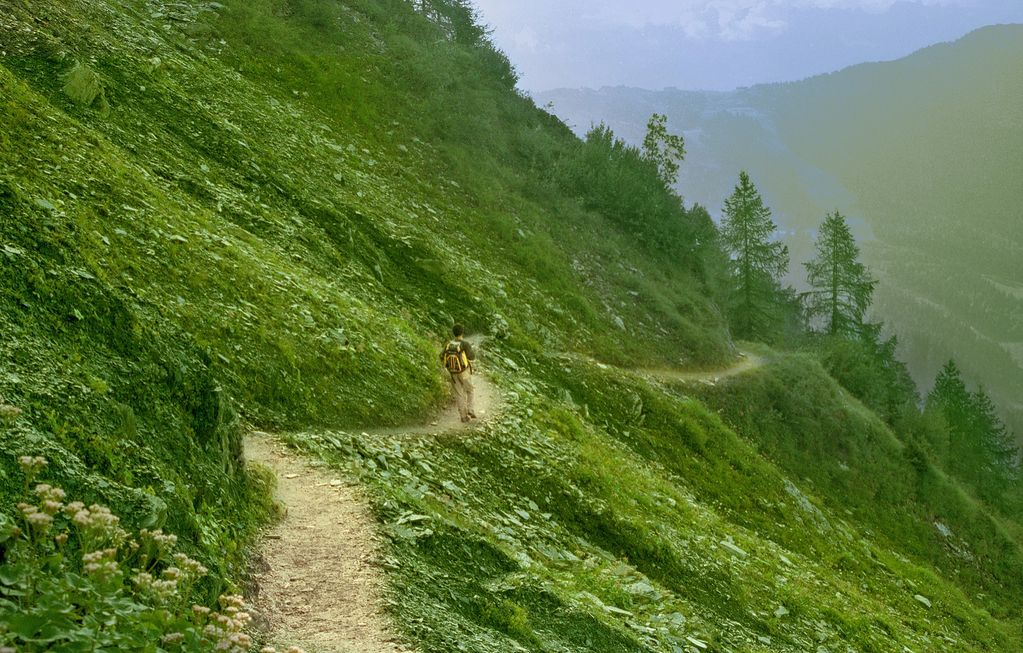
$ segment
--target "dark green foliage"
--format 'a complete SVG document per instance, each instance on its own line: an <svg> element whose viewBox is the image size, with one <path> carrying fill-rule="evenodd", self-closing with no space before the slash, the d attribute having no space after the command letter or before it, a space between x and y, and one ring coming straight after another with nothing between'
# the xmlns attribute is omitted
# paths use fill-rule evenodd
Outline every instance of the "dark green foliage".
<svg viewBox="0 0 1023 653"><path fill-rule="evenodd" d="M824 331L830 335L854 336L862 332L864 315L869 307L876 281L871 279L865 267L859 260L859 250L844 217L836 211L827 215L818 232L816 243L816 258L805 263L808 283L811 289L806 293L809 318L823 326Z"/></svg>
<svg viewBox="0 0 1023 653"><path fill-rule="evenodd" d="M105 115L109 112L109 106L106 96L103 82L97 73L87 66L78 62L67 75L64 91L73 101L85 107L91 107L96 106L101 113Z"/></svg>
<svg viewBox="0 0 1023 653"><path fill-rule="evenodd" d="M732 256L732 284L730 302L730 312L733 330L738 337L747 339L768 340L775 331L780 320L779 299L781 295L780 279L787 272L789 261L787 245L773 240L777 227L771 219L771 213L745 171L742 171L731 196L724 201L724 220L721 230L723 243Z"/></svg>
<svg viewBox="0 0 1023 653"><path fill-rule="evenodd" d="M970 396L960 371L954 360L950 359L943 367L936 378L934 385L927 398L927 408L939 410L945 421L948 441L948 458L946 462L952 467L953 471L961 473L975 472L980 465L978 458L981 453L978 442L973 439L972 426L972 409Z"/></svg>
<svg viewBox="0 0 1023 653"><path fill-rule="evenodd" d="M880 325L865 325L860 334L854 337L826 336L816 341L823 365L834 378L846 389L890 424L908 411L915 412L919 398L916 387L904 363L896 357L897 339L894 335L886 339L880 339Z"/></svg>
<svg viewBox="0 0 1023 653"><path fill-rule="evenodd" d="M967 588L986 586L989 573L997 579L998 594L1005 600L1023 590L1023 578L1014 567L1023 564L1023 551L1018 540L1012 537L935 465L922 440L923 425L918 423L912 436L906 429L908 444L904 444L871 413L843 402L841 389L812 361L801 356L790 356L721 388L704 390L699 394L724 413L726 421L754 442L760 452L781 466L792 477L810 479L817 494L823 496L829 505L846 507L862 522L871 524L886 541L901 546L906 553L956 577ZM942 546L943 536L932 524L935 519L945 524L961 537L971 542L978 557L968 564L954 549ZM991 566L978 565L981 555ZM959 388L952 375L948 385ZM900 428L906 428L906 419L900 421Z"/></svg>
<svg viewBox="0 0 1023 653"><path fill-rule="evenodd" d="M944 420L946 444L942 443L947 452L947 465L952 471L979 489L985 497L998 502L1013 481L1018 479L1018 452L1011 436L997 415L994 405L982 387L975 392L968 391L959 369L954 360L949 360L938 374L933 388L927 398L927 409L939 411Z"/></svg>
<svg viewBox="0 0 1023 653"><path fill-rule="evenodd" d="M656 253L660 259L682 256L689 269L698 269L699 262L690 256L696 241L690 218L680 199L661 177L661 170L674 154L667 150L656 156L627 144L601 123L587 133L585 141L577 146L566 162L563 182L570 191L580 196L587 207L600 213L624 231L643 249Z"/></svg>
<svg viewBox="0 0 1023 653"><path fill-rule="evenodd" d="M997 409L983 387L979 387L970 397L973 410L973 430L980 434L980 446L986 460L979 483L987 492L996 495L1005 490L1012 481L1019 480L1018 458L1019 454L1015 439L998 416Z"/></svg>

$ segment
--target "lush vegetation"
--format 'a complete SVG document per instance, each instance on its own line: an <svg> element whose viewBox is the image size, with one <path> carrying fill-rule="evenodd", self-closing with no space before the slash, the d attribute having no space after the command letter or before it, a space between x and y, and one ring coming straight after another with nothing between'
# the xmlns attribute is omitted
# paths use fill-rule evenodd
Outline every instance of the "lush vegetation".
<svg viewBox="0 0 1023 653"><path fill-rule="evenodd" d="M759 351L769 364L755 373L714 384L673 381L653 370L721 367L735 355L728 328L745 320L726 240L700 205L685 206L671 186L688 148L661 115L649 119L643 147L632 147L604 125L581 139L514 90L514 72L461 0L228 0L213 2L44 0L0 14L0 381L0 540L0 642L29 651L100 642L128 648L170 637L152 651L248 645L238 599L225 599L221 633L204 634L218 599L244 586L247 546L271 512L268 480L243 463L240 441L246 428L276 429L289 443L365 484L389 542L386 563L397 623L407 641L432 651L864 650L1011 650L1020 643L1020 527L972 494L1009 511L999 497L941 471L938 405L922 414L890 340L869 324L853 333L810 333L775 264L767 265L784 319L757 323L760 337L804 352ZM445 400L436 346L456 319L488 338L481 358L507 400L501 416L463 437L385 435L371 429L422 420ZM155 535L177 544L179 559L151 552ZM39 455L48 458L45 486L35 486ZM85 524L97 514L104 541ZM991 415L978 393L970 404Z"/></svg>

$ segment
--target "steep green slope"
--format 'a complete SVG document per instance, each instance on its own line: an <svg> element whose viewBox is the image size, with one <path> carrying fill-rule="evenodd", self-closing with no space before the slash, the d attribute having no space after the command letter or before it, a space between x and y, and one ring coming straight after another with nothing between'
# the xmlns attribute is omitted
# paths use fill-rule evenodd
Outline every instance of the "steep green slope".
<svg viewBox="0 0 1023 653"><path fill-rule="evenodd" d="M512 391L506 413L482 430L464 437L412 436L400 439L332 430L294 433L291 443L359 476L374 492L393 547L388 562L394 580L392 604L406 635L429 650L663 651L690 650L698 640L719 651L902 650L1014 650L1020 640L1017 599L1023 583L1019 542L916 453L907 450L874 416L848 399L814 362L783 356L762 371L694 393L722 410L720 416L694 398L693 385L664 385L642 376L568 357L556 357L525 366L490 357L499 382Z"/></svg>
<svg viewBox="0 0 1023 653"><path fill-rule="evenodd" d="M3 422L0 492L4 512L23 494L16 456L43 454L52 460L50 477L84 500L110 502L132 527L163 525L216 572L204 589L210 596L243 578L244 548L267 511L267 487L240 465L240 434L251 425L287 431L290 442L364 481L390 541L388 567L395 613L406 640L428 651L672 651L707 645L712 650L1012 650L1020 644L1021 554L1017 526L996 522L920 456L905 455L899 440L810 361L781 357L764 371L703 390L652 380L625 367L716 366L733 353L705 269L667 243L649 243L563 188L556 178L578 144L564 127L514 92L509 68L451 2L189 2L52 0L0 13L0 284L0 395L23 413ZM487 339L485 365L508 399L505 413L465 437L371 435L362 429L418 421L443 401L435 347L456 318ZM822 458L849 467L848 484Z"/></svg>
<svg viewBox="0 0 1023 653"><path fill-rule="evenodd" d="M530 171L516 159L502 166L511 146L499 139L479 144L432 138L446 126L423 119L402 129L396 118L416 115L416 89L388 77L404 63L385 48L381 38L431 44L444 31L403 3L334 6L325 25L317 4L295 5L285 18L268 4L45 2L13 6L2 14L0 177L4 375L0 379L0 396L25 412L6 433L4 497L17 496L21 484L13 458L45 448L67 489L112 501L139 525L165 524L216 557L249 527L252 515L239 469L239 419L266 426L399 423L419 417L441 400L443 385L434 362L436 345L455 319L525 347L602 351L608 358L720 360L730 349L718 315L686 267L652 266L626 235L566 197L536 198L519 191ZM483 71L469 49L450 45L448 78L478 77L477 88L429 96L437 100L502 98L490 131L515 141L518 131L555 144L575 142L567 131ZM355 104L294 87L338 90L323 74L359 65L358 82L371 90ZM303 57L341 38L352 50L318 62ZM644 328L659 346L642 347L628 331ZM227 45L236 30L252 42ZM292 43L294 57L272 52ZM284 75L281 61L302 68ZM412 26L390 26L399 17Z"/></svg>
<svg viewBox="0 0 1023 653"><path fill-rule="evenodd" d="M837 209L852 217L873 272L881 278L875 301L876 313L900 335L904 356L921 385L927 386L942 363L954 356L974 383L983 384L992 393L1017 433L1023 433L1023 414L1017 391L1023 384L1021 298L1019 264L1023 150L1023 26L1009 25L981 29L956 42L934 46L899 61L863 65L796 83L759 86L727 93L609 89L598 91L562 91L541 95L539 102L553 101L558 114L582 127L601 119L637 143L644 119L654 110L668 113L675 129L686 130L691 157L679 186L688 198L718 210L741 168L747 168L785 228L796 262L810 258L814 231L826 212ZM793 279L802 279L802 269L794 266Z"/></svg>

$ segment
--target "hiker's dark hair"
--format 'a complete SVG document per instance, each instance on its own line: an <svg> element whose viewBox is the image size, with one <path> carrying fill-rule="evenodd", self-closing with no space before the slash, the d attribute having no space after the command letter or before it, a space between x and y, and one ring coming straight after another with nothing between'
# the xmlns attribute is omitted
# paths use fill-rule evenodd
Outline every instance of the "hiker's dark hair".
<svg viewBox="0 0 1023 653"><path fill-rule="evenodd" d="M464 336L464 329L463 325L456 323L453 327L452 332L455 337Z"/></svg>

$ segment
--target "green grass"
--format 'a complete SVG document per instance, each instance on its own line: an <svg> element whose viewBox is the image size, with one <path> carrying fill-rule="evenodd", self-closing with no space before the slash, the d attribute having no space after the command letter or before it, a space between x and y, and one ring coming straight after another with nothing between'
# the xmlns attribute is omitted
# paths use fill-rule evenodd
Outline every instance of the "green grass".
<svg viewBox="0 0 1023 653"><path fill-rule="evenodd" d="M556 356L570 351L628 367L713 366L730 359L732 346L712 298L714 279L696 258L665 256L672 243L645 243L567 191L557 174L578 145L566 128L513 92L502 58L478 41L461 42L398 1L188 3L154 14L154 2L37 2L0 16L7 56L0 60L0 373L1 399L24 412L0 425L0 497L7 506L22 491L15 456L46 454L53 479L84 500L109 502L132 528L159 524L181 535L183 548L212 568L202 600L243 581L247 546L269 511L267 482L241 464L241 434L249 427L284 431L296 446L364 480L389 541L387 573L403 635L427 650L674 651L695 638L720 651L804 650L819 645L867 650L928 650L952 636L960 650L1009 650L1020 641L1016 609L1018 525L996 523L949 480L933 472L905 475L916 461L875 416L847 396L810 360L792 358L712 390L656 383L624 371ZM419 421L442 405L446 389L436 349L456 319L489 338L487 364L511 402L508 412L480 432L454 437L351 435L372 427ZM954 554L933 532L934 506L976 558L956 573ZM64 87L89 69L109 105L70 98ZM919 591L936 603L928 612L912 596ZM848 464L857 483L845 482L838 460Z"/></svg>
<svg viewBox="0 0 1023 653"><path fill-rule="evenodd" d="M977 599L972 581L920 553L941 551L942 545L905 528L904 504L878 504L875 515L850 515L829 488L791 474L787 464L757 453L754 443L736 434L720 417L693 400L678 401L675 389L586 364L561 372L547 360L526 370L504 369L498 380L519 395L499 421L476 433L455 437L414 436L397 441L379 436L332 431L301 432L288 437L296 447L360 478L373 492L380 517L392 541L390 556L394 609L407 635L435 650L507 651L513 641L531 650L672 650L693 636L723 650L806 650L807 642L874 651L926 650L942 637L952 637L963 650L1010 650L1019 636L1008 587L999 598ZM585 627L595 637L628 635L620 644L606 638L591 648L575 637L580 611L602 625ZM997 575L996 584L1013 582L1015 571L977 559L976 570ZM999 535L983 528L962 536L979 548ZM633 395L642 397L642 408L631 413L615 401L634 404ZM950 513L941 516L953 530L966 527ZM929 597L934 606L927 611L913 595ZM843 400L835 410L857 410ZM742 377L728 383L742 388Z"/></svg>

